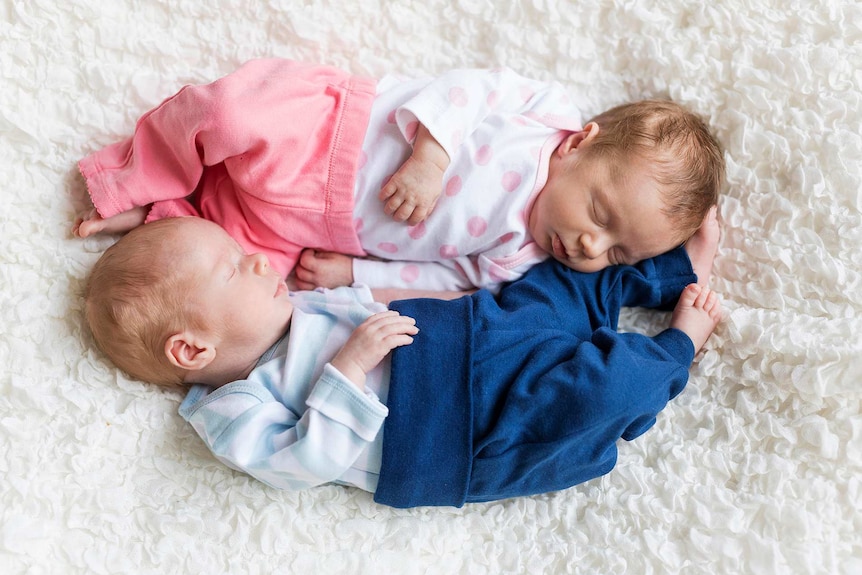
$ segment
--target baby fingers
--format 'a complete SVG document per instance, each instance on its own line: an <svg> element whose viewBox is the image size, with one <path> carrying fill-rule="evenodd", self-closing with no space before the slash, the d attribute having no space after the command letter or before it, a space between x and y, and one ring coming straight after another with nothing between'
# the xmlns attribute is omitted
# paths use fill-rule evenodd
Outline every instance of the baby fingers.
<svg viewBox="0 0 862 575"><path fill-rule="evenodd" d="M410 317L400 315L397 311L389 310L387 311L378 313L371 316L363 322L358 329L364 329L370 335L374 334L381 339L398 334L415 335L419 331L415 324L415 320Z"/></svg>

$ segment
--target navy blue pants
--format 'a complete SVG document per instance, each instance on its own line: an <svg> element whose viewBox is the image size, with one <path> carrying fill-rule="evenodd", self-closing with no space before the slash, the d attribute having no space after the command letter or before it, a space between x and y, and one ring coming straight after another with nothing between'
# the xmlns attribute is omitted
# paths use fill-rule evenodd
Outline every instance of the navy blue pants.
<svg viewBox="0 0 862 575"><path fill-rule="evenodd" d="M497 297L484 291L450 302L428 299L396 301L390 307L416 319L420 332L412 345L394 350L388 404L390 412L384 427L383 463L375 500L391 506L452 505L507 498L563 489L609 472L616 462L618 439L633 439L653 425L657 413L684 388L695 350L688 336L672 328L653 337L615 332L622 306L668 308L674 304L685 285L697 281L685 252L679 249L633 266L616 266L591 274L575 272L550 259L536 266L524 278L503 287Z"/></svg>

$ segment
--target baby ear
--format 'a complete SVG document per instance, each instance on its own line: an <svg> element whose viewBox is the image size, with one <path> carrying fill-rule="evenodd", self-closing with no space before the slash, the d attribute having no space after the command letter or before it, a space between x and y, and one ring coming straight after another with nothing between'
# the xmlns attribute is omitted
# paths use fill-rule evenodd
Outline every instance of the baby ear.
<svg viewBox="0 0 862 575"><path fill-rule="evenodd" d="M165 343L165 353L170 363L185 370L195 371L202 369L211 363L216 355L215 347L208 341L198 337L186 331L169 336Z"/></svg>
<svg viewBox="0 0 862 575"><path fill-rule="evenodd" d="M599 125L594 122L589 122L582 130L573 133L566 137L563 141L558 148L562 156L592 142L599 132Z"/></svg>

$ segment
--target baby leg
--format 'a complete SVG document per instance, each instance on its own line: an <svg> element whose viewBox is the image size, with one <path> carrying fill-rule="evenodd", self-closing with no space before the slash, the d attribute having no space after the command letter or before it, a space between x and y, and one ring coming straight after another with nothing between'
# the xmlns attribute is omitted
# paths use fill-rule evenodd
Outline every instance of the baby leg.
<svg viewBox="0 0 862 575"><path fill-rule="evenodd" d="M717 209L714 205L707 214L701 226L685 244L685 249L691 261L694 270L698 277L698 284L702 286L708 285L720 237L720 228L717 217Z"/></svg>
<svg viewBox="0 0 862 575"><path fill-rule="evenodd" d="M676 328L684 332L692 340L696 352L701 349L717 325L721 317L721 306L717 294L708 287L697 284L690 284L684 290L673 312L671 320L670 327Z"/></svg>

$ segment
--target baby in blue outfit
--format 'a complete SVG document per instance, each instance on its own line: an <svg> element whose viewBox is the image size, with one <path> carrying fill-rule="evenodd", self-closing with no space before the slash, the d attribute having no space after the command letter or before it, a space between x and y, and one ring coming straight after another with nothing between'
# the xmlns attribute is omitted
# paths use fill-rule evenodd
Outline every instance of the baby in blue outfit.
<svg viewBox="0 0 862 575"><path fill-rule="evenodd" d="M262 254L248 254L217 224L193 217L168 219L136 228L106 251L92 272L86 296L87 319L99 347L120 367L141 380L190 389L180 411L219 460L276 488L300 489L331 482L355 486L374 493L375 501L391 506L454 505L560 490L611 471L617 459L616 441L634 439L649 428L664 405L684 388L692 360L717 325L722 311L716 294L706 286L719 236L714 209L702 228L686 246L634 265L614 266L592 273L578 273L549 258L519 280L505 285L496 296L484 290L454 299L404 298L404 292L374 291L358 286L292 294ZM673 309L669 328L653 337L615 331L622 306Z"/></svg>

